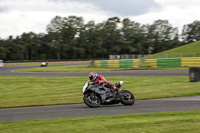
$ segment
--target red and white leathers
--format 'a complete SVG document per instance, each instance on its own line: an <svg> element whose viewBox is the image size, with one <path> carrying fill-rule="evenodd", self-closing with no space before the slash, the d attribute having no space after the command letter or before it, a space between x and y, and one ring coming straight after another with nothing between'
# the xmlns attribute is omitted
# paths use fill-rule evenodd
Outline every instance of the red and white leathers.
<svg viewBox="0 0 200 133"><path fill-rule="evenodd" d="M98 75L96 79L94 80L94 84L97 84L95 85L104 83L106 87L110 88L117 91L119 94L120 90L121 89L119 89L115 86L114 86L112 82L106 80L102 75Z"/></svg>

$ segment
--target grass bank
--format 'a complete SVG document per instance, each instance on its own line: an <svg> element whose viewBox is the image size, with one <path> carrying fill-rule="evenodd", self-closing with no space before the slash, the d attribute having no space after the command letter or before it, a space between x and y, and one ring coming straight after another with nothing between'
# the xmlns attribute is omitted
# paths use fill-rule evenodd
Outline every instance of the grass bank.
<svg viewBox="0 0 200 133"><path fill-rule="evenodd" d="M0 108L28 106L48 105L65 104L83 103L82 96L83 98L82 88L85 83L88 79L88 77L31 77L9 76L0 76ZM106 77L106 79L114 83L123 80L124 84L121 89L126 89L131 91L136 96L136 100L141 99L148 99L159 98L172 97L191 96L195 96L200 95L200 89L199 91L200 82L189 82L188 77Z"/></svg>
<svg viewBox="0 0 200 133"><path fill-rule="evenodd" d="M52 119L38 120L28 121L8 122L4 122L0 123L0 133L36 133L40 132L45 133L99 133L120 133L124 132L133 133L175 133L198 133L200 130L200 111L187 111L183 112L167 112L153 113L131 114L122 115L108 116L87 117L77 118L66 118Z"/></svg>
<svg viewBox="0 0 200 133"><path fill-rule="evenodd" d="M200 57L200 41L199 41L185 45L175 48L168 50L158 53L145 57L146 58L152 59L155 58L174 58L189 57Z"/></svg>

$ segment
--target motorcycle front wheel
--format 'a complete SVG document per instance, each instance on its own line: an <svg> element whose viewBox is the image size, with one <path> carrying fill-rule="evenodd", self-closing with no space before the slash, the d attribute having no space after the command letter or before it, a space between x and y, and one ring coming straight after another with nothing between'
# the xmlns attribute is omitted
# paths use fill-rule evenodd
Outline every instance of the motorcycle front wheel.
<svg viewBox="0 0 200 133"><path fill-rule="evenodd" d="M130 91L126 90L121 90L120 95L120 99L122 104L127 105L133 105L135 102L135 97L134 96Z"/></svg>
<svg viewBox="0 0 200 133"><path fill-rule="evenodd" d="M101 105L101 101L98 95L95 94L97 93L92 92L94 93L88 93L84 94L83 100L86 105L90 107L95 108L99 107Z"/></svg>

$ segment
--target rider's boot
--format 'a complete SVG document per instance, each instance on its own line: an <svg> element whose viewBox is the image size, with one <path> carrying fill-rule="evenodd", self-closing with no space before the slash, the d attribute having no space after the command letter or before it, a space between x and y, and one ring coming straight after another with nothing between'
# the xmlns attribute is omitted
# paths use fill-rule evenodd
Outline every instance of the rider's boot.
<svg viewBox="0 0 200 133"><path fill-rule="evenodd" d="M115 94L118 98L120 91L120 89L115 86L113 88L115 92Z"/></svg>

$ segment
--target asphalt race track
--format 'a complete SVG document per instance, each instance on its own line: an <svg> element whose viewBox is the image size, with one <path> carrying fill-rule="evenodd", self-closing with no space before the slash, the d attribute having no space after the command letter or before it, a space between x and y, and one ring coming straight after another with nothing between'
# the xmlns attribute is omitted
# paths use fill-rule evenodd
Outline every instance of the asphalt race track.
<svg viewBox="0 0 200 133"><path fill-rule="evenodd" d="M166 69L164 70L130 70L112 71L102 71L98 72L97 70L97 73L106 76L104 77L111 76L188 76L189 70L185 69ZM3 69L5 70L0 71L0 76L32 76L49 77L53 77L70 76L88 76L89 72L41 72L13 72L14 70L19 69L31 68L36 67L40 67L38 66L25 66L21 67L7 67ZM56 65L51 65L54 66Z"/></svg>
<svg viewBox="0 0 200 133"><path fill-rule="evenodd" d="M194 97L189 97L167 98L160 99L142 100L136 100L135 104L131 106L125 106L121 104L111 105L102 106L98 108L89 108L84 104L64 105L44 106L30 107L12 108L0 109L0 122L11 121L31 120L36 119L64 118L67 117L81 117L96 116L113 115L124 114L141 113L156 112L177 111L200 110L200 96L196 96ZM188 70L126 70L122 71L102 71L97 73L107 76L188 76ZM12 72L16 69L21 69L33 67L38 67L36 66L27 66L25 67L8 67L3 69L5 70L0 71L0 76L40 76L45 77L52 76L50 77L57 76L88 76L89 72L45 72L41 73L35 72Z"/></svg>
<svg viewBox="0 0 200 133"><path fill-rule="evenodd" d="M0 122L11 121L20 121L24 120L43 119L58 118L73 117L83 117L94 116L115 115L123 114L142 113L156 112L177 111L198 110L200 110L200 96L195 96L197 97L189 97L167 98L162 99L140 100L136 100L135 104L131 106L125 106L121 104L100 106L99 108L92 108L88 107L84 104L65 105L45 106L16 108L0 109Z"/></svg>

